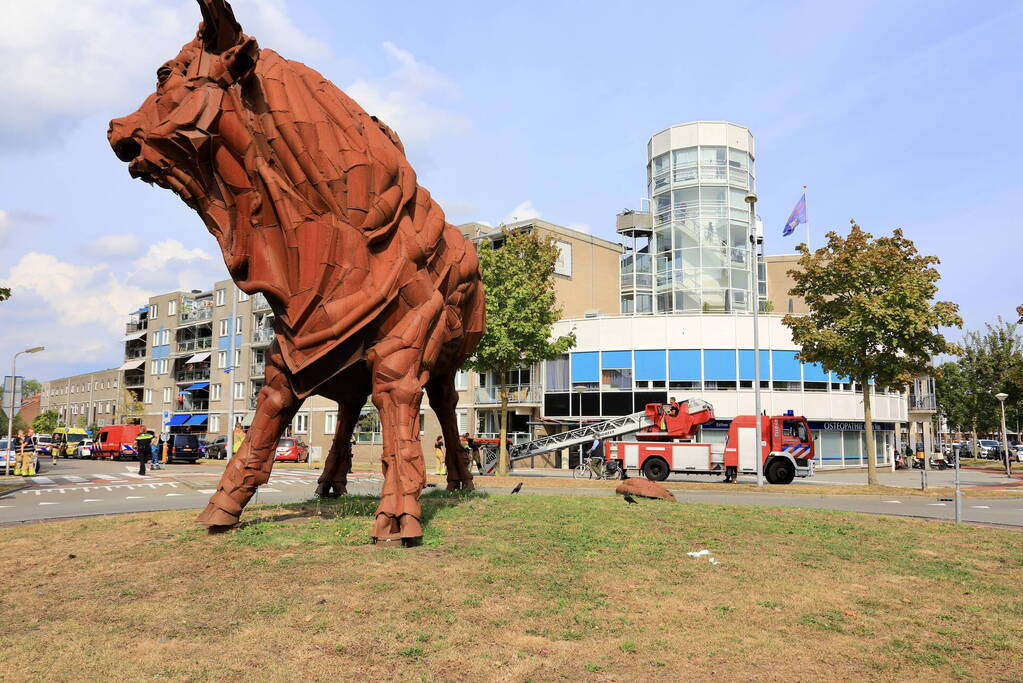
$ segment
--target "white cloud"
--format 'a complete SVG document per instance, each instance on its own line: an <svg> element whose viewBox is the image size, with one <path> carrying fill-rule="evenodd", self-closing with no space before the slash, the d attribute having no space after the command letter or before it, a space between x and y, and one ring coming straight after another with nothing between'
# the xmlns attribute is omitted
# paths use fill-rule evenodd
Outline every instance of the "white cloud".
<svg viewBox="0 0 1023 683"><path fill-rule="evenodd" d="M409 52L389 42L384 42L383 47L394 66L393 70L381 79L360 79L343 89L369 113L377 116L396 131L405 144L418 145L440 136L464 132L469 124L468 118L443 107L430 100L456 97L460 92L453 82L434 68L419 61Z"/></svg>
<svg viewBox="0 0 1023 683"><path fill-rule="evenodd" d="M538 218L541 218L541 213L533 206L532 201L527 199L519 204L514 208L502 219L501 223L508 223Z"/></svg>
<svg viewBox="0 0 1023 683"><path fill-rule="evenodd" d="M19 105L4 108L0 118L0 148L21 148L55 142L62 133L86 117L100 113L118 117L134 110L155 87L155 70L193 38L201 17L197 3L187 0L97 0L69 2L65 0L36 0L6 4L0 31L0 89L6 100ZM324 44L303 34L289 21L285 0L235 0L232 7L245 32L258 38L262 47L273 47L289 58L319 57L329 52Z"/></svg>
<svg viewBox="0 0 1023 683"><path fill-rule="evenodd" d="M124 234L110 234L101 236L92 240L86 245L85 250L91 256L103 259L116 259L135 257L142 251L144 245L141 238L137 234L126 233Z"/></svg>
<svg viewBox="0 0 1023 683"><path fill-rule="evenodd" d="M94 362L107 365L116 364L126 315L145 303L154 294L175 290L188 290L195 286L208 286L212 281L226 278L225 267L202 249L189 249L175 240L166 240L152 246L126 269L101 261L85 265L68 262L48 253L32 252L23 255L0 282L12 289L12 299L3 303L5 318L18 321L0 341L0 356L7 357L16 347L44 343L53 362Z"/></svg>

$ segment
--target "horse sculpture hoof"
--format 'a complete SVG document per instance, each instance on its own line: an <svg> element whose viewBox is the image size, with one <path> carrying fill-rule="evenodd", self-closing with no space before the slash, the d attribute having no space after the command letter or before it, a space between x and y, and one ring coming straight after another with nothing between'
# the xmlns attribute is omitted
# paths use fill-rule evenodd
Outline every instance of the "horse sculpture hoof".
<svg viewBox="0 0 1023 683"><path fill-rule="evenodd" d="M208 527L211 533L216 533L225 531L238 525L240 520L239 515L234 515L210 503L197 518L196 521Z"/></svg>
<svg viewBox="0 0 1023 683"><path fill-rule="evenodd" d="M390 545L399 543L404 547L414 547L422 544L422 529L420 521L411 515L404 514L397 518L381 513L377 517L372 538L374 545Z"/></svg>

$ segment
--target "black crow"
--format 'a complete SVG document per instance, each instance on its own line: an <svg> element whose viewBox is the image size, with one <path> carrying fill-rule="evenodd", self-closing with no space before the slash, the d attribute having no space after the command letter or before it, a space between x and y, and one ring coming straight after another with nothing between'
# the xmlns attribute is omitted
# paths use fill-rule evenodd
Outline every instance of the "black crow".
<svg viewBox="0 0 1023 683"><path fill-rule="evenodd" d="M629 504L638 504L638 502L629 494L624 494L623 497L625 501Z"/></svg>
<svg viewBox="0 0 1023 683"><path fill-rule="evenodd" d="M511 494L517 494L522 489L523 483L521 482L515 486L511 492Z"/></svg>

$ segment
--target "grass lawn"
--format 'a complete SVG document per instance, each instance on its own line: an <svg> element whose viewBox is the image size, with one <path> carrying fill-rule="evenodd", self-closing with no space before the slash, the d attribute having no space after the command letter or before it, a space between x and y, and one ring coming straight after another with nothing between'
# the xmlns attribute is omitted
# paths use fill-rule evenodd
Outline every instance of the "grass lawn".
<svg viewBox="0 0 1023 683"><path fill-rule="evenodd" d="M961 467L969 467L975 469L979 469L1004 473L1005 469L1005 465L1003 460L964 458L961 461ZM1011 464L1012 471L1016 474L1023 472L1023 463L1013 460Z"/></svg>
<svg viewBox="0 0 1023 683"><path fill-rule="evenodd" d="M375 499L358 498L247 510L245 526L229 534L209 537L192 525L193 510L25 525L0 529L0 570L7 581L0 601L0 670L5 680L534 680L829 679L1019 679L1023 673L1023 534L1003 530L824 511L642 502L632 507L615 498L425 495L425 546L406 550L367 545ZM720 564L685 554L706 547Z"/></svg>

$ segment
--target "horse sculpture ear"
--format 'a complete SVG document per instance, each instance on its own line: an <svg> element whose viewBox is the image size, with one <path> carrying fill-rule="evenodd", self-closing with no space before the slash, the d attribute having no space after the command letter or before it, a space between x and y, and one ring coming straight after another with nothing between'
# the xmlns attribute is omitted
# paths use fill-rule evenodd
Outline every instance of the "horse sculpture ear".
<svg viewBox="0 0 1023 683"><path fill-rule="evenodd" d="M230 4L225 0L198 0L203 20L201 28L201 37L204 45L204 49L213 54L219 54L235 46L242 37L241 25L236 21Z"/></svg>
<svg viewBox="0 0 1023 683"><path fill-rule="evenodd" d="M229 78L224 79L229 82L238 82L243 80L253 72L259 56L259 47L255 39L250 37L246 37L242 43L226 51L222 56L222 61Z"/></svg>

